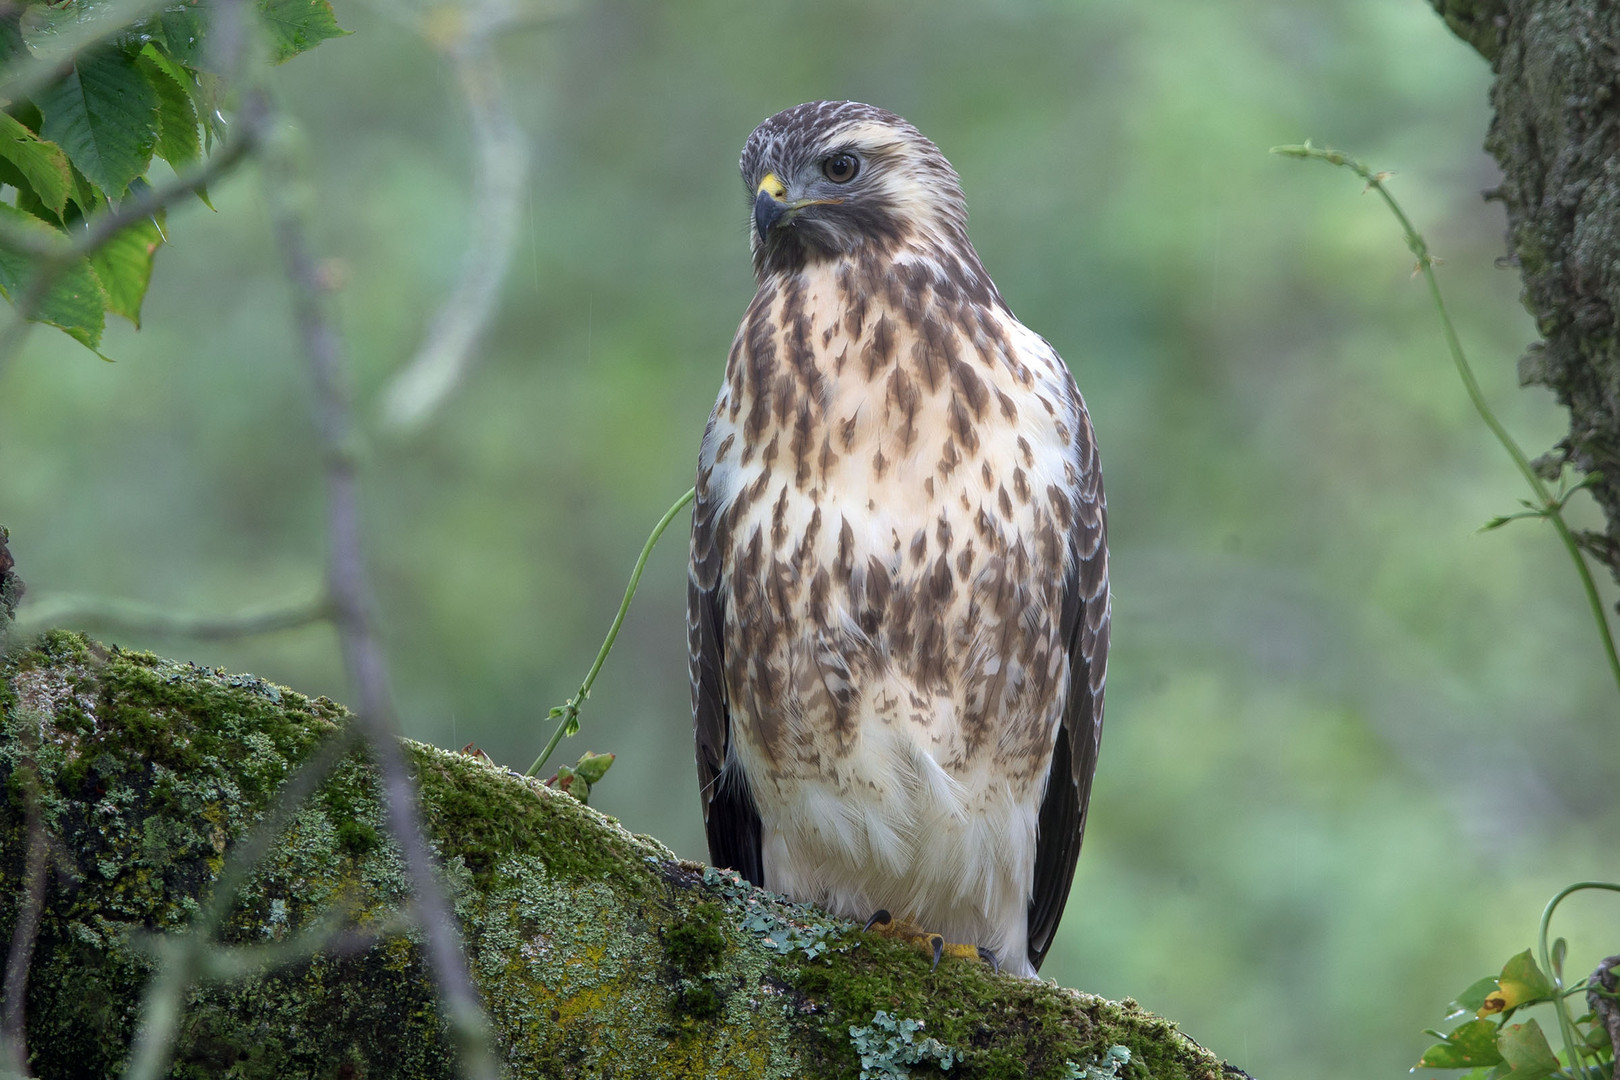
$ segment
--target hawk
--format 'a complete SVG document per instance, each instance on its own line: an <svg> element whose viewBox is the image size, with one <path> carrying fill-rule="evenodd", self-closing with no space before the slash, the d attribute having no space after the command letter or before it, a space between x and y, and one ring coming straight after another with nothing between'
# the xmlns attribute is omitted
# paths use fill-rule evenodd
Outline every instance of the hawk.
<svg viewBox="0 0 1620 1080"><path fill-rule="evenodd" d="M752 206L751 249L758 288L735 337L699 454L690 556L688 630L698 772L711 860L769 889L855 919L889 914L992 955L1003 969L1032 978L1048 949L1070 890L1098 754L1110 618L1104 498L1093 428L1070 372L1051 346L1015 319L969 242L960 180L938 148L901 117L864 103L822 101L796 106L767 119L749 136L739 164Z"/></svg>

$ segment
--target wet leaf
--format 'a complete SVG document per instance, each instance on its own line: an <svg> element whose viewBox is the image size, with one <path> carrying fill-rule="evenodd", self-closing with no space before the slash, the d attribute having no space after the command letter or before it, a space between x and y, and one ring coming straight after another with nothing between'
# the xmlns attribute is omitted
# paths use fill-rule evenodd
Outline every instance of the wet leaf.
<svg viewBox="0 0 1620 1080"><path fill-rule="evenodd" d="M1446 1036L1444 1040L1426 1050L1415 1067L1423 1068L1467 1068L1498 1063L1503 1059L1495 1044L1499 1025L1489 1020L1477 1019L1461 1025Z"/></svg>
<svg viewBox="0 0 1620 1080"><path fill-rule="evenodd" d="M37 100L44 116L40 135L61 147L75 167L110 199L121 198L132 180L146 172L157 137L158 95L131 55L115 49L102 49L78 55L66 75L42 91Z"/></svg>
<svg viewBox="0 0 1620 1080"><path fill-rule="evenodd" d="M1493 976L1487 976L1475 982L1455 997L1447 1020L1466 1013L1475 1013L1482 1008L1488 995L1497 990L1497 979Z"/></svg>

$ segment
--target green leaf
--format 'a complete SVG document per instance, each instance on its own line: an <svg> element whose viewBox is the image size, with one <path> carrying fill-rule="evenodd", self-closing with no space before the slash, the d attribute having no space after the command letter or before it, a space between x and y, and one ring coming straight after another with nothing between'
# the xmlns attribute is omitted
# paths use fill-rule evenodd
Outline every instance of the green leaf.
<svg viewBox="0 0 1620 1080"><path fill-rule="evenodd" d="M1487 976L1473 983L1454 998L1447 1012L1446 1019L1450 1020L1468 1013L1477 1013L1490 993L1497 990L1497 979L1493 976Z"/></svg>
<svg viewBox="0 0 1620 1080"><path fill-rule="evenodd" d="M193 82L189 75L148 42L139 54L138 63L156 93L158 100L158 136L154 152L177 169L199 159L201 154L197 117L191 94Z"/></svg>
<svg viewBox="0 0 1620 1080"><path fill-rule="evenodd" d="M601 754L586 752L578 761L574 767L578 775L592 785L599 784L615 760L616 755L611 753Z"/></svg>
<svg viewBox="0 0 1620 1080"><path fill-rule="evenodd" d="M40 134L61 146L74 166L112 201L122 196L134 178L146 172L157 137L159 97L131 55L115 49L102 49L77 55L68 74L41 93L37 100L45 118Z"/></svg>
<svg viewBox="0 0 1620 1080"><path fill-rule="evenodd" d="M105 298L95 274L86 259L81 258L67 265L57 276L52 286L31 314L31 320L57 326L94 351L99 345L105 322ZM27 289L36 269L32 260L17 252L0 248L0 292L15 302ZM0 202L0 216L16 227L60 239L61 233L34 216L7 204Z"/></svg>
<svg viewBox="0 0 1620 1080"><path fill-rule="evenodd" d="M105 245L91 257L91 263L105 295L108 310L128 318L138 329L140 325L140 309L150 281L155 251L164 242L159 221L147 219L122 229Z"/></svg>
<svg viewBox="0 0 1620 1080"><path fill-rule="evenodd" d="M329 39L350 33L337 25L329 0L260 0L259 9L271 39L273 62L278 64Z"/></svg>
<svg viewBox="0 0 1620 1080"><path fill-rule="evenodd" d="M1541 1080L1559 1068L1559 1063L1537 1021L1531 1020L1525 1023L1504 1026L1498 1038L1498 1047L1504 1062L1509 1066L1508 1075L1517 1080Z"/></svg>
<svg viewBox="0 0 1620 1080"><path fill-rule="evenodd" d="M1415 1067L1423 1068L1467 1068L1492 1065L1504 1060L1497 1048L1498 1025L1490 1020L1477 1019L1461 1025L1446 1036L1443 1041L1426 1050Z"/></svg>
<svg viewBox="0 0 1620 1080"><path fill-rule="evenodd" d="M1487 997L1486 1007L1504 1011L1551 998L1554 992L1551 981L1541 972L1528 949L1509 960L1498 978L1499 992Z"/></svg>
<svg viewBox="0 0 1620 1080"><path fill-rule="evenodd" d="M78 208L78 217L87 218L100 206L106 205L106 199L99 189L74 166L70 159L70 170L73 180L73 190L69 197L72 204ZM66 219L70 219L74 216L69 213Z"/></svg>
<svg viewBox="0 0 1620 1080"><path fill-rule="evenodd" d="M178 63L188 68L197 69L205 58L205 32L198 9L190 5L178 5L164 10L159 17L154 37L162 42L168 56Z"/></svg>
<svg viewBox="0 0 1620 1080"><path fill-rule="evenodd" d="M0 158L8 162L23 176L37 198L59 218L63 213L72 181L67 159L61 149L53 143L41 140L17 119L0 111Z"/></svg>

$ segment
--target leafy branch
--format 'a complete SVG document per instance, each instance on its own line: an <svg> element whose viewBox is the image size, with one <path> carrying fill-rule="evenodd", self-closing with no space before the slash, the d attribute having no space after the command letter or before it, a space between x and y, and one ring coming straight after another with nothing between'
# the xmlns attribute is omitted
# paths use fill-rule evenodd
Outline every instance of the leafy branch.
<svg viewBox="0 0 1620 1080"><path fill-rule="evenodd" d="M251 133L228 139L222 108L228 85L224 46L211 31L221 5L147 2L108 6L83 0L30 1L0 8L0 180L10 199L0 197L0 292L12 301L18 317L0 339L0 358L16 346L32 321L57 326L91 350L99 350L109 312L138 325L157 250L166 242L164 211L192 192L207 201L207 184L239 163L251 148ZM268 61L278 63L346 32L337 25L328 0L255 0ZM172 183L154 185L150 177L155 159L165 161L178 175Z"/></svg>
<svg viewBox="0 0 1620 1080"><path fill-rule="evenodd" d="M1423 275L1441 323L1450 355L1476 412L1504 448L1533 492L1533 499L1523 502L1529 512L1495 518L1484 527L1490 529L1522 517L1544 518L1552 524L1572 560L1586 596L1616 685L1620 690L1620 659L1601 599L1579 543L1562 514L1569 496L1597 478L1593 476L1555 495L1487 403L1468 362L1453 323L1446 308L1433 267L1437 260L1389 191L1386 183L1392 173L1377 171L1339 151L1314 146L1307 140L1304 144L1272 147L1271 152L1282 156L1319 161L1349 169L1366 181L1367 189L1376 191L1401 226L1406 244L1417 260L1415 272Z"/></svg>

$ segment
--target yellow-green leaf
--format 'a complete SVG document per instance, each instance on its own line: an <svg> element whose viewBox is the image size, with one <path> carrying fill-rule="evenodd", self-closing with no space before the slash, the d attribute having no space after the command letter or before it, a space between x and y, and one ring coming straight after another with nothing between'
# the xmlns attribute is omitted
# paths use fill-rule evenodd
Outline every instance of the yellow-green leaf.
<svg viewBox="0 0 1620 1080"><path fill-rule="evenodd" d="M260 0L259 9L272 45L272 62L280 63L329 39L349 34L338 25L329 0Z"/></svg>
<svg viewBox="0 0 1620 1080"><path fill-rule="evenodd" d="M1537 1022L1531 1020L1523 1024L1505 1025L1498 1038L1498 1049L1508 1069L1506 1075L1516 1080L1541 1080L1559 1068L1559 1063Z"/></svg>
<svg viewBox="0 0 1620 1080"><path fill-rule="evenodd" d="M1488 1020L1477 1019L1461 1025L1445 1036L1444 1040L1426 1050L1415 1067L1424 1068L1467 1068L1493 1065L1503 1060L1497 1046L1498 1025Z"/></svg>
<svg viewBox="0 0 1620 1080"><path fill-rule="evenodd" d="M60 218L73 183L66 156L56 144L41 139L10 114L0 110L0 158L10 162L25 179L41 202Z"/></svg>
<svg viewBox="0 0 1620 1080"><path fill-rule="evenodd" d="M1498 977L1499 992L1487 998L1484 1008L1490 1011L1507 1011L1534 1002L1551 999L1553 992L1553 987L1549 979L1541 972L1528 949L1509 960Z"/></svg>
<svg viewBox="0 0 1620 1080"><path fill-rule="evenodd" d="M139 54L138 63L156 93L158 100L158 135L154 152L177 169L199 159L201 154L197 115L192 100L193 83L189 75L149 42Z"/></svg>
<svg viewBox="0 0 1620 1080"><path fill-rule="evenodd" d="M90 259L106 298L108 310L128 318L136 327L140 328L140 309L150 281L155 251L164 242L159 222L148 218L122 229Z"/></svg>
<svg viewBox="0 0 1620 1080"><path fill-rule="evenodd" d="M86 259L80 258L70 263L58 273L51 287L30 313L31 320L56 326L93 350L97 349L104 329L106 300L96 276ZM0 292L15 304L27 291L37 268L33 260L21 253L0 248ZM45 237L61 239L61 233L36 217L0 201L0 215L12 226Z"/></svg>

